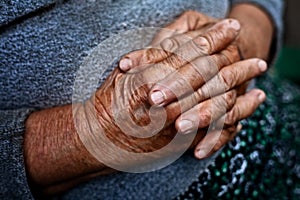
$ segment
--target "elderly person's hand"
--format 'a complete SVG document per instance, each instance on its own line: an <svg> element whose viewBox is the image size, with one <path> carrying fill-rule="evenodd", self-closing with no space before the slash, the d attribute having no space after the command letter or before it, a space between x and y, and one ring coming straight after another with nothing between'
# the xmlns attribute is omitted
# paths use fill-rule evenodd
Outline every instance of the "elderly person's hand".
<svg viewBox="0 0 300 200"><path fill-rule="evenodd" d="M26 131L24 141L24 152L28 175L32 182L42 188L47 188L48 193L60 191L67 188L78 181L85 180L80 177L89 177L93 174L101 175L109 172L109 166L131 167L142 163L149 162L149 160L141 160L135 155L157 151L173 141L175 134L182 138L181 143L176 143L164 154L154 154L153 159L159 159L187 149L192 143L195 135L191 137L191 134L184 136L176 133L174 122L181 114L196 105L199 101L197 93L191 94L185 98L168 105L164 108L151 106L148 99L148 94L155 83L164 80L178 70L184 70L184 66L178 65L171 65L167 62L155 64L155 66L142 69L135 73L125 73L116 68L113 72L89 100L81 103L52 108L32 113L26 121ZM219 52L223 48L221 43L217 43L210 49L213 55L202 58L210 61L209 66L221 68L230 64L238 58L234 47L230 46ZM210 104L214 110L222 116L222 108L229 109L235 103L236 91L229 89L225 94L217 95L205 103ZM205 33L207 37L218 29L226 33L218 39L231 43L239 32L236 28L224 24L230 24L229 19L218 24ZM244 67L254 73L238 78L242 81L248 79L260 73L256 60L252 64ZM195 142L196 144L204 135L206 130L199 130ZM259 106L255 92L251 103L255 104L252 108ZM201 46L201 40L195 38L194 42L197 46ZM226 55L236 55L227 58ZM198 82L190 84L197 86ZM184 138L191 138L187 142Z"/></svg>
<svg viewBox="0 0 300 200"><path fill-rule="evenodd" d="M28 173L31 181L43 188L47 188L49 193L65 189L82 177L89 177L93 174L101 175L106 173L108 168L106 164L111 163L121 166L139 165L140 160L130 154L121 154L121 150L126 152L143 153L153 152L165 146L171 142L176 134L174 122L182 113L192 108L200 101L203 96L199 96L197 92L191 94L162 108L152 107L148 100L148 94L155 83L164 80L178 70L184 70L185 66L174 66L166 62L156 64L155 66L142 69L135 73L123 73L117 68L113 72L89 100L83 103L48 109L31 114L26 122L26 132L24 142L25 159ZM237 57L235 47L230 46L219 52L222 47L222 43L217 43L211 48L212 56L201 57L212 62L206 63L213 68L220 68L230 65ZM216 110L216 117L221 117L223 108L230 109L234 104L236 94L235 90L231 90L236 84L232 84L224 94L218 95L198 105L205 107L211 105L212 110ZM218 29L224 33L220 39L231 43L238 33L238 29L231 25L230 20L226 20L219 23L203 35L207 37ZM249 105L249 114L262 102L258 95L263 93L255 90L239 100L248 99L246 104L240 105ZM257 60L248 63L251 73L237 74L237 79L241 82L261 73ZM194 138L189 142L185 142L184 138L188 138L190 134L182 137L179 143L174 144L168 153L172 155L176 152L184 150L190 146ZM198 143L205 133L205 129L198 131L194 144ZM168 154L155 154L158 158L168 156ZM194 43L201 46L199 38L195 38ZM91 151L101 156L95 158ZM240 66L236 63L233 68ZM226 58L232 54L236 56ZM142 164L147 161L141 160Z"/></svg>
<svg viewBox="0 0 300 200"><path fill-rule="evenodd" d="M121 60L120 68L125 71L127 71L131 68L149 63L157 62L169 56L178 46L199 35L204 32L214 24L223 19L217 19L195 11L186 11L173 22L169 25L163 28L154 38L150 45L154 47L144 50L136 51L125 56L126 59ZM234 42L238 49L241 57L245 59L254 57L266 60L268 59L274 29L271 21L265 12L253 5L249 4L238 4L232 8L232 9L228 17L236 19L240 22L241 26L240 33ZM212 37L206 38L210 45L218 41L219 33L215 33ZM159 51L156 49L162 49L165 51ZM240 26L238 23L236 26Z"/></svg>
<svg viewBox="0 0 300 200"><path fill-rule="evenodd" d="M155 63L166 62L174 66L186 65L178 70L178 73L174 73L158 83L151 89L149 96L155 105L167 105L179 97L186 95L191 92L187 90L186 85L192 85L193 89L198 90L199 102L210 97L229 90L234 87L236 91L239 95L244 94L249 80L259 74L259 73L251 68L255 63L261 67L261 71L266 71L266 64L262 61L259 62L252 59L238 62L237 54L243 58L256 57L267 58L270 46L272 33L268 17L259 9L251 5L242 5L235 6L230 15L240 20L242 24L242 28L239 35L232 44L239 48L227 47L234 49L224 57L233 62L237 62L232 65L227 66L220 70L220 67L211 67L211 60L203 57L212 53L211 51L216 45L222 49L229 45L228 41L221 39L225 33L220 30L214 32L210 31L212 34L201 35L213 26L220 26L219 20L214 19L197 12L191 11L186 12L182 15L173 23L166 28L174 31L163 30L155 37L152 43L154 48L132 52L125 56L120 62L120 68L129 72L137 70L136 66L143 66ZM208 134L205 139L201 141L195 151L196 157L201 158L208 156L219 149L230 140L233 138L232 129L237 121L250 115L250 110L254 111L254 104L249 103L254 99L254 93L260 93L261 102L265 99L264 94L256 90L248 93L237 98L237 102L233 108L217 122L215 124L225 124L224 130L214 131L216 134ZM199 104L179 117L176 123L176 128L181 131L184 132L207 126L212 120L216 120L219 115L214 114L206 102ZM240 29L240 24L231 19L233 28ZM197 47L193 43L195 37L202 45ZM256 15L253 19L245 18L245 14L248 16ZM220 71L216 77L211 78L216 74L219 69ZM241 79L238 77L249 77ZM256 35L261 37L252 37Z"/></svg>

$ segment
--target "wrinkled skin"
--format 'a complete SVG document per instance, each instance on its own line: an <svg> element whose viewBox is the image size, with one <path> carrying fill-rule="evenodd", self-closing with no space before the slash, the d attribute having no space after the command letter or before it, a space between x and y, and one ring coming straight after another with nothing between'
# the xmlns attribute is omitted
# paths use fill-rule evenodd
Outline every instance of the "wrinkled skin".
<svg viewBox="0 0 300 200"><path fill-rule="evenodd" d="M83 104L68 105L44 110L32 113L26 122L26 132L24 140L24 152L27 171L30 181L44 190L47 194L63 191L81 182L96 176L111 173L111 169L100 162L88 151L83 143L101 135L105 135L117 146L129 152L151 152L162 147L169 142L180 128L177 121L190 111L199 123L195 124L200 131L193 145L197 145L204 135L210 122L224 117L224 110L229 112L229 117L224 119L225 123L224 129L218 129L218 121L216 121L216 130L206 136L207 140L201 140L200 144L207 144L214 149L205 149L205 155L196 154L197 158L202 158L219 149L228 141L233 138L239 127L235 127L238 121L252 114L256 108L265 98L264 93L258 90L253 90L243 95L234 89L263 72L259 65L259 59L252 59L244 61L237 61L240 59L237 46L232 44L239 32L235 26L230 25L230 20L206 26L194 36L192 32L193 43L188 43L200 54L186 54L184 48L178 51L176 56L168 56L152 62L151 55L146 54L149 63L153 65L131 70L126 73L116 68L91 99ZM189 85L192 87L177 89L183 94L163 105L166 110L167 118L166 123L157 129L159 133L152 137L146 137L153 130L147 127L150 122L149 110L160 112L159 108L152 109L151 105L156 102L150 101L154 83L173 80L167 77L177 76L182 75L180 80L187 84L181 84L177 86ZM132 119L136 124L146 128L142 135L130 136L129 133L136 133L135 129L129 125L127 120L121 119ZM102 155L122 164L119 160L119 153L116 148L114 152L107 153L102 151ZM223 85L220 90L213 94L205 92L214 89L219 85ZM199 71L204 70L205 74L189 73L189 69ZM195 76L198 81L194 82L189 80ZM197 65L204 62L208 64L204 66ZM201 23L201 20L196 20L194 24ZM176 150L180 150L181 146L175 146ZM132 158L127 158L126 163L130 162ZM204 38L208 39L208 43L202 40ZM210 71L204 69L219 69ZM242 73L238 70L243 67ZM235 79L230 78L233 74ZM210 79L215 81L204 81ZM123 112L115 112L119 110Z"/></svg>
<svg viewBox="0 0 300 200"><path fill-rule="evenodd" d="M239 27L235 20L223 20L175 50L177 54L170 56L166 59L149 66L141 67L137 70L125 73L117 69L113 72L95 94L93 98L85 104L88 121L92 124L99 124L99 126L91 129L91 135L104 134L116 145L122 149L139 153L152 152L166 146L176 134L176 128L180 129L175 122L178 117L182 118L186 115L192 116L194 123L198 125L195 131L199 128L193 146L198 143L206 133L206 129L213 120L223 119L215 124L222 129L223 125L220 121L224 120L226 134L221 135L213 134L215 138L208 143L214 152L221 147L218 140L230 140L236 131L235 125L237 121L250 115L263 100L264 96L259 100L259 94L264 95L262 91L255 90L246 95L255 96L249 99L251 103L244 103L246 96L240 96L238 102L244 101L241 106L250 106L239 114L239 106L233 110L234 116L224 119L225 113L233 108L238 94L234 88L264 72L266 68L265 62L255 59L238 62L239 56L237 48L233 45L228 45L234 40L238 33ZM172 91L177 100L162 107L157 105L153 110L148 98L154 85L158 83L172 88L172 80L180 80L178 85ZM169 153L187 149L186 145L177 143ZM204 38L219 38L213 45L208 45ZM245 66L243 73L237 73L237 77L232 78L232 74L240 69L241 65ZM137 158L131 155L125 158L133 165L140 164L132 161ZM110 161L118 163L120 159L111 154ZM96 111L96 117L92 114L94 106ZM166 113L166 122L163 115L164 109ZM149 134L154 132L154 136L149 137ZM186 53L186 49L194 50ZM136 127L143 127L142 131ZM217 31L217 37L213 37ZM259 65L263 63L263 69ZM152 111L153 117L149 116ZM229 46L223 50L224 46ZM155 126L148 126L150 124Z"/></svg>
<svg viewBox="0 0 300 200"><path fill-rule="evenodd" d="M204 65L194 65L178 59L174 58L174 62L179 62L175 65L170 65L168 61L158 63L152 66L141 69L137 72L133 73L123 73L117 69L109 76L107 80L95 94L94 98L87 108L91 110L91 106L95 105L98 115L98 120L105 133L110 138L124 148L137 152L149 152L166 145L176 132L174 128L174 124L170 126L180 114L208 98L210 94L199 93L197 90L205 82L201 76L210 77L214 76L222 67L229 65L238 60L237 49L232 46L209 57L206 48L206 44L202 44L201 36L196 38L186 46L194 45L195 52L203 52L203 56L198 59L195 58L195 63L206 63L205 67L211 68L217 70L211 70L204 74L197 73ZM149 116L149 109L152 107L148 100L148 94L153 85L160 81L168 79L168 76L176 74L177 79L182 79L183 85L188 85L190 88L190 95L183 97L179 95L180 101L177 101L165 107L167 114L167 120L159 134L152 137L146 138L131 137L127 135L135 132L135 123L141 126L145 126L152 121ZM221 35L224 38L219 38L222 42L217 43L209 50L212 54L223 48L224 44L228 43L236 37L237 31L230 26L230 21L226 20L218 24L204 34L207 38L217 30L225 33ZM221 110L225 107L225 110L229 109L234 105L236 94L235 90L229 90L236 85L231 85L227 88L228 92L224 95L218 96L222 89L220 87L220 92L216 91L214 100L216 109L215 108L214 118L220 117L224 114ZM181 71L187 69L183 67L179 68L185 62L191 71L190 75L193 76L195 81L185 84L184 81L190 79ZM159 119L161 108L156 108L154 119ZM246 78L250 78L260 73L257 69L252 71L256 73L249 74ZM118 126L115 126L116 123L101 123L103 122L116 121L116 118L120 118ZM153 126L150 126L148 131L145 127L145 134L152 131ZM210 120L205 122L202 129L209 125ZM113 107L118 115L117 117L113 115ZM125 126L127 130L127 134L121 131ZM134 123L128 124L130 119L131 117ZM186 92L178 90L179 94ZM187 88L179 88L182 90L187 90ZM182 54L183 59L186 56ZM236 55L230 57L227 55ZM254 65L252 69L257 68ZM191 56L191 52L187 55ZM91 114L91 111L86 112ZM128 120L121 120L127 118ZM186 48L185 45L182 49Z"/></svg>
<svg viewBox="0 0 300 200"><path fill-rule="evenodd" d="M164 29L157 34L152 43L152 47L148 49L135 51L128 54L121 59L119 67L124 71L138 71L141 66L152 63L158 63L165 59L169 60L169 65L178 66L184 63L181 57L173 54L178 54L177 49L189 42L193 38L197 37L222 20L215 19L195 11L187 11ZM233 8L230 16L239 19L242 25L240 33L232 43L237 47L240 58L248 58L255 57L267 59L272 36L272 29L268 17L263 14L254 6L242 4ZM225 91L233 85L238 86L233 89L239 95L244 95L250 79L239 80L238 77L247 76L254 72L245 66L251 65L250 60L246 60L243 62L238 62L230 69L226 70L221 70L219 74L211 80L215 84L207 84L203 87L199 89L199 93L211 94L216 90L221 90ZM188 93L181 81L176 74L170 76L154 85L151 90L149 96L152 104L164 106L177 99L172 91L179 90L179 95L183 96ZM197 122L193 121L194 116L200 116L200 122L206 121L210 121L213 113L206 108L199 104L178 118L176 125L177 130L185 132L188 129L182 125L181 121L189 122L193 122L193 129L196 129ZM188 66L180 68L181 75L185 77L188 83L196 85L195 90L211 77L202 71L211 71L210 67L201 67L202 77L193 76L194 71L192 67ZM244 113L249 113L244 105L237 104L234 108L228 111L216 124L221 124L225 122L225 130L228 125L231 130L232 126L237 124L237 119L241 119L240 115ZM207 157L216 151L233 138L233 134L229 137L231 131L222 131L226 136L222 135L218 143L220 143L219 148L214 148L211 152L205 145L210 143L204 140L198 146L196 150L202 149L208 149L201 156L196 154L194 155L199 158ZM208 47L215 46L218 42L226 46L227 42L220 39L225 33L219 30L210 35L204 37ZM194 50L192 46L183 51L178 51L182 54L190 54ZM226 56L236 62L236 51L231 51L231 55ZM187 60L195 65L201 65L201 63L196 63L192 61L193 57ZM204 123L199 123L197 128L202 128ZM247 18L251 15L258 16L258 18ZM256 25L261 23L265 25L262 28ZM224 83L220 82L219 77L223 78ZM239 28L240 24L235 24L235 28ZM266 65L261 62L262 68ZM176 57L176 59L169 59L171 57ZM211 53L208 48L207 54ZM209 117L201 117L201 115ZM241 129L240 125L237 129ZM256 35L259 37L252 37Z"/></svg>
<svg viewBox="0 0 300 200"><path fill-rule="evenodd" d="M149 123L149 119L148 112L151 105L148 100L148 94L153 84L163 79L177 70L167 62L157 64L134 73L125 73L116 68L105 82L95 93L91 99L83 104L53 108L33 113L26 122L25 146L25 155L27 164L27 168L32 180L39 185L46 187L54 187L57 183L66 181L70 179L105 170L107 167L92 156L85 148L83 141L93 140L93 138L104 134L115 144L125 150L136 152L150 152L161 147L170 142L176 132L174 125L176 118L184 111L189 109L201 101L205 100L207 97L199 95L197 91L192 90L190 95L166 107L167 116L167 120L155 136L146 138L132 137L127 133L135 132L135 127L128 126L128 120L122 120L116 124L116 118L113 114L114 110L118 112L117 118L122 119L127 119L128 116L140 125L144 125ZM199 51L203 51L203 58L211 60L212 67L220 69L234 61L225 57L232 54L237 55L236 48L230 47L218 53L212 54L223 47L217 45L211 49L212 56L205 54L205 50L197 38L194 42ZM235 92L229 91L228 95L215 96L214 101L220 103L212 103L212 100L207 100L205 104L213 106L218 104L223 106L215 106L215 110L222 109L216 118L220 117L223 113L223 108L228 109L233 105L235 98L227 98L236 96ZM215 27L226 32L223 39L229 43L236 37L239 32L228 25L228 20ZM103 156L107 157L114 161L118 162L119 151L116 149L110 154L103 152ZM202 138L205 132L197 134L198 140ZM150 129L144 131L145 135L154 130ZM126 158L128 163L136 158ZM124 127L130 128L124 134L123 130ZM213 29L204 34L210 35L214 30ZM49 166L42 169L41 171L39 167L44 165ZM209 73L212 77L217 71L213 73ZM253 69L256 69L256 65L252 65ZM178 150L183 147L177 145Z"/></svg>

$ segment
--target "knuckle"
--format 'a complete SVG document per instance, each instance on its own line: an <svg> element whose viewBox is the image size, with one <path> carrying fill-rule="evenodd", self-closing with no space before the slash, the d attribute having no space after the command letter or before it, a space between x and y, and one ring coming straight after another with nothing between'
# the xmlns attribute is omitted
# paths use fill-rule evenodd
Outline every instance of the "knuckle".
<svg viewBox="0 0 300 200"><path fill-rule="evenodd" d="M199 109L199 123L203 126L209 125L209 124L211 120L211 112L207 109L203 111L203 110L200 111Z"/></svg>
<svg viewBox="0 0 300 200"><path fill-rule="evenodd" d="M187 80L184 77L180 76L176 76L176 80L177 81L173 82L174 83L168 86L172 88L171 89L175 90L172 92L177 93L181 95L182 91L184 91L183 88L184 90L187 84ZM178 92L175 91L176 90L178 90Z"/></svg>
<svg viewBox="0 0 300 200"><path fill-rule="evenodd" d="M227 108L230 109L232 106L233 108L234 103L236 102L236 98L237 94L236 90L232 90L228 92L225 94L225 99L227 104Z"/></svg>
<svg viewBox="0 0 300 200"><path fill-rule="evenodd" d="M192 45L190 46L194 49L193 50L197 52L201 55L209 55L211 50L211 45L209 41L206 37L201 36L199 37L198 37L192 40L191 43Z"/></svg>
<svg viewBox="0 0 300 200"><path fill-rule="evenodd" d="M179 47L179 43L177 39L173 38L168 38L164 40L163 41L161 44L161 48L166 51L170 52L174 52L174 50L175 50Z"/></svg>
<svg viewBox="0 0 300 200"><path fill-rule="evenodd" d="M223 95L218 96L212 99L213 105L215 107L213 107L215 111L217 111L221 112L222 110L224 111L227 109L223 109L227 107L226 104L227 104L226 101L226 95L223 94Z"/></svg>
<svg viewBox="0 0 300 200"><path fill-rule="evenodd" d="M225 66L227 66L236 62L240 60L239 54L236 46L234 45L230 45L224 50L217 54L212 55L213 61L214 59L215 64L218 68L219 69Z"/></svg>
<svg viewBox="0 0 300 200"><path fill-rule="evenodd" d="M221 74L221 79L224 85L225 85L225 89L227 90L231 88L234 83L234 82L236 75L235 71L230 69L226 69L226 70L221 71L220 76Z"/></svg>
<svg viewBox="0 0 300 200"><path fill-rule="evenodd" d="M235 124L237 117L238 119L239 114L239 110L237 109L233 109L228 113L226 114L225 123L227 125L231 125Z"/></svg>
<svg viewBox="0 0 300 200"><path fill-rule="evenodd" d="M182 60L179 56L174 54L174 55L171 56L166 58L163 62L164 65L166 65L171 68L176 69L177 69L184 64L184 60Z"/></svg>
<svg viewBox="0 0 300 200"><path fill-rule="evenodd" d="M188 73L183 74L188 78L190 85L196 89L194 83L200 84L198 83L201 82L204 80L206 80L205 74L202 74L201 68L202 67L198 65L198 64L193 61L191 62L186 65L190 72L189 71L189 75Z"/></svg>
<svg viewBox="0 0 300 200"><path fill-rule="evenodd" d="M148 49L147 49L143 57L144 57L145 64L146 63L152 63L153 61L157 61L162 59L168 56L169 54L168 52L160 49L150 48Z"/></svg>
<svg viewBox="0 0 300 200"><path fill-rule="evenodd" d="M202 65L199 65L202 67L197 71L199 71L199 75L200 73L206 81L210 80L214 75L218 73L219 69L218 64L215 58L214 57L216 56L208 56L204 58L206 59L201 59Z"/></svg>
<svg viewBox="0 0 300 200"><path fill-rule="evenodd" d="M152 59L156 57L157 51L157 50L153 48L148 48L150 49L147 49L143 57L145 58L143 59L147 62L151 61Z"/></svg>
<svg viewBox="0 0 300 200"><path fill-rule="evenodd" d="M209 29L209 30L205 35L205 36L210 44L211 44L211 51L219 51L226 48L233 40L235 35L235 32L228 28L228 20L222 20Z"/></svg>
<svg viewBox="0 0 300 200"><path fill-rule="evenodd" d="M219 71L222 67L232 64L231 63L231 62L228 57L224 52L219 52L221 53L215 54L211 56L214 62L214 66L216 66Z"/></svg>
<svg viewBox="0 0 300 200"><path fill-rule="evenodd" d="M212 47L213 47L217 46L215 44L223 40L225 40L223 39L227 37L226 36L225 32L216 30L212 30L212 32L211 30L207 36L208 37L208 41L211 41Z"/></svg>
<svg viewBox="0 0 300 200"><path fill-rule="evenodd" d="M203 94L202 88L200 88L195 91L195 96L197 100L197 102L200 102L205 99L205 94Z"/></svg>

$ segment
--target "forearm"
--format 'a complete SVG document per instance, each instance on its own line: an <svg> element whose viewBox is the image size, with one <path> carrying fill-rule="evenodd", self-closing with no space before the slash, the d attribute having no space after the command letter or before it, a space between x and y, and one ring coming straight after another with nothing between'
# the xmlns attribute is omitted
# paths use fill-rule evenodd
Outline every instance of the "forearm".
<svg viewBox="0 0 300 200"><path fill-rule="evenodd" d="M269 56L270 48L273 36L274 26L270 18L263 10L256 6L252 4L236 4L232 9L229 15L229 17L237 19L240 23L242 27L241 30L240 35L238 39L240 44L244 44L240 46L241 53L245 58L258 57L267 60Z"/></svg>
<svg viewBox="0 0 300 200"><path fill-rule="evenodd" d="M34 183L44 188L65 182L98 171L96 172L109 169L95 159L86 149L79 138L77 131L84 131L89 135L89 126L85 116L84 108L80 103L72 106L75 109L74 119L71 105L53 108L33 113L29 117L26 122L26 131L24 141L24 148L25 160L29 179ZM76 123L76 128L74 124L74 120L80 120L80 123Z"/></svg>

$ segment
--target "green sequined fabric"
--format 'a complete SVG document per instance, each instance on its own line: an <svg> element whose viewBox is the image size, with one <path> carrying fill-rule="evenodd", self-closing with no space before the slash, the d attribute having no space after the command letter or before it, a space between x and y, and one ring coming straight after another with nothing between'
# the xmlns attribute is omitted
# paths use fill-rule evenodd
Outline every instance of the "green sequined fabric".
<svg viewBox="0 0 300 200"><path fill-rule="evenodd" d="M220 154L213 163L200 176L197 181L192 184L185 193L176 199L272 199L300 199L300 95L300 88L290 83L267 75L265 75L257 79L257 87L263 89L267 95L267 99L250 118L242 121L243 126L243 130L236 136L234 140L225 146Z"/></svg>

